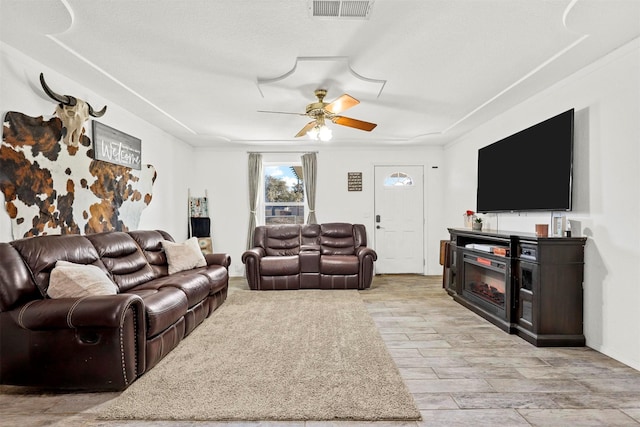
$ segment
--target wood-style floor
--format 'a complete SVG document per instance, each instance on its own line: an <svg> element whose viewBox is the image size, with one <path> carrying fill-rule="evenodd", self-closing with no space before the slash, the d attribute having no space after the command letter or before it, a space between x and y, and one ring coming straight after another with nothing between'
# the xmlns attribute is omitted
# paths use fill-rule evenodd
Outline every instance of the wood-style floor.
<svg viewBox="0 0 640 427"><path fill-rule="evenodd" d="M366 423L358 422L212 422L154 422L150 421L108 422L97 420L85 411L112 398L113 393L65 394L12 394L2 393L7 387L0 388L0 426L173 426L190 427L227 425L240 426L264 425L271 426L452 426L640 426L640 372L588 348L536 348L518 337L507 334L453 301L442 289L440 276L391 275L375 277L372 288L360 293L422 414L423 421ZM246 289L246 280L233 277L230 289Z"/></svg>

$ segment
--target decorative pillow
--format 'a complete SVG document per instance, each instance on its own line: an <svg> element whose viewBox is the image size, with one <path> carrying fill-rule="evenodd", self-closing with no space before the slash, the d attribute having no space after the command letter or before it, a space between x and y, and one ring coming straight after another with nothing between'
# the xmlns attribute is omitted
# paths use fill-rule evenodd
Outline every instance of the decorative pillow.
<svg viewBox="0 0 640 427"><path fill-rule="evenodd" d="M52 298L70 298L100 295L113 295L117 294L118 288L99 267L92 265L77 264L61 260L58 260L55 267L50 274L49 285L47 292L48 296Z"/></svg>
<svg viewBox="0 0 640 427"><path fill-rule="evenodd" d="M207 265L205 258L200 248L197 237L193 237L182 243L177 243L165 240L161 242L166 254L168 265L168 273L171 274L182 271L191 269L197 267L203 267Z"/></svg>

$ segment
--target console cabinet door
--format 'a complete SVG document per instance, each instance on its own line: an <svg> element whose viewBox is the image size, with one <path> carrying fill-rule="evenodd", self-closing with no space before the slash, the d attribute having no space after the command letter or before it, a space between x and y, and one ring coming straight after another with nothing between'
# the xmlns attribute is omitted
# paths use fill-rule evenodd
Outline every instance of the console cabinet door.
<svg viewBox="0 0 640 427"><path fill-rule="evenodd" d="M539 283L539 272L537 264L523 261L520 261L518 267L518 310L517 314L518 324L531 332L535 332L537 328L537 320L539 307L537 307Z"/></svg>
<svg viewBox="0 0 640 427"><path fill-rule="evenodd" d="M444 272L444 278L445 290L451 295L457 293L457 277L456 279L457 271L457 245L453 242L447 242L445 249Z"/></svg>

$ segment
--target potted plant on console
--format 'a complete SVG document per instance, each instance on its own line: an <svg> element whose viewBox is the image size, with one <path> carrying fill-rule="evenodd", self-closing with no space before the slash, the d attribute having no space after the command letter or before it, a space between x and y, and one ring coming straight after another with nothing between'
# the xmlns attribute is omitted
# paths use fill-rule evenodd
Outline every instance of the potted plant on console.
<svg viewBox="0 0 640 427"><path fill-rule="evenodd" d="M475 216L475 217L472 224L472 229L477 231L481 231L482 229L483 223L483 219L477 216Z"/></svg>

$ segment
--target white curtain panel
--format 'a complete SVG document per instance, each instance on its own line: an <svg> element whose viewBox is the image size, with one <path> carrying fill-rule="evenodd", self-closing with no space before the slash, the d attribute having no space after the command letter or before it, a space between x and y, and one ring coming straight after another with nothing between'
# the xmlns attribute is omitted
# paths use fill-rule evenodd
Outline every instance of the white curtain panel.
<svg viewBox="0 0 640 427"><path fill-rule="evenodd" d="M317 224L317 220L315 212L316 183L317 179L317 164L316 153L307 153L301 156L303 171L303 177L305 188L305 190L309 212L307 219L307 224Z"/></svg>
<svg viewBox="0 0 640 427"><path fill-rule="evenodd" d="M248 171L249 193L249 203L250 211L247 241L247 249L253 248L253 242L254 232L257 222L257 215L256 211L259 200L259 191L260 185L263 175L262 155L259 153L250 153L248 159Z"/></svg>

